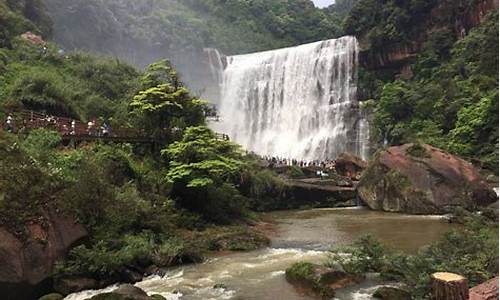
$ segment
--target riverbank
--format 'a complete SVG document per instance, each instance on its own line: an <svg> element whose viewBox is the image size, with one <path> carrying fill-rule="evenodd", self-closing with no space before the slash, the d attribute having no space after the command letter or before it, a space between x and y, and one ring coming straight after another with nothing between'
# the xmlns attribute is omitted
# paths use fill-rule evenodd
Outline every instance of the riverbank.
<svg viewBox="0 0 500 300"><path fill-rule="evenodd" d="M307 300L312 298L301 294L286 282L284 271L295 262L303 260L321 263L327 258L328 250L332 247L348 245L361 234L370 232L379 237L387 244L395 248L413 253L419 248L436 240L440 235L454 227L439 217L414 216L370 211L365 209L316 209L312 210L283 211L260 214L262 220L269 223L257 223L256 228L263 227L271 242L268 247L246 252L226 252L211 256L204 263L168 268L163 275L151 276L135 284L150 294L160 294L169 299L232 299L259 300L274 299ZM375 277L339 294L345 299L351 299L356 294L368 295L380 283ZM68 296L67 300L83 300L101 291L88 291ZM387 232L391 228L392 235Z"/></svg>

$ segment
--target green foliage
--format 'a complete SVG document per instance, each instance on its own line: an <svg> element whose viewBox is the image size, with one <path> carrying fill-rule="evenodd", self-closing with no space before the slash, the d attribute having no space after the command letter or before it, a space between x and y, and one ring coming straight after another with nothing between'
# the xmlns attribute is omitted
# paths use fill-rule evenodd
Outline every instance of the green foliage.
<svg viewBox="0 0 500 300"><path fill-rule="evenodd" d="M386 249L377 241L372 238L364 237L357 241L352 248L334 250L327 263L331 265L339 263L349 272L357 274L368 272L380 272L385 279L402 282L408 286L412 295L416 299L430 299L430 274L445 271L460 274L468 278L471 287L483 282L495 276L498 268L498 229L495 223L489 223L486 219L477 217L469 218L464 228L447 233L440 240L429 246L423 248L415 255L409 255L391 252Z"/></svg>
<svg viewBox="0 0 500 300"><path fill-rule="evenodd" d="M429 39L423 51L414 65L415 77L410 80L397 80L384 85L376 105L374 122L379 140L387 139L390 144L398 144L418 141L431 144L459 155L480 160L484 166L497 171L498 159L498 72L492 65L498 64L498 14L492 12L483 24L473 30L463 39L454 43L442 43L442 32L435 32Z"/></svg>
<svg viewBox="0 0 500 300"><path fill-rule="evenodd" d="M329 255L329 258L327 262L327 266L334 266L339 263L345 271L349 273L360 274L371 272L377 272L384 266L385 252L383 245L371 235L366 235L355 241L351 247L333 250ZM347 252L350 255L346 255Z"/></svg>
<svg viewBox="0 0 500 300"><path fill-rule="evenodd" d="M217 139L216 134L206 127L188 127L185 132L182 140L174 143L161 152L169 161L170 167L166 177L169 182L173 184L172 195L177 198L180 205L191 210L199 212L214 221L226 222L242 213L243 199L235 187L238 182L239 175L244 164L238 146L229 141Z"/></svg>
<svg viewBox="0 0 500 300"><path fill-rule="evenodd" d="M314 267L311 263L305 262L295 262L291 267L286 270L286 275L293 280L299 280L311 278L314 274Z"/></svg>
<svg viewBox="0 0 500 300"><path fill-rule="evenodd" d="M40 215L40 208L42 204L50 200L50 198L55 189L56 184L52 179L44 176L44 173L21 148L16 138L0 133L0 224L8 226L16 234L20 236L24 236L25 230L24 226L25 222Z"/></svg>
<svg viewBox="0 0 500 300"><path fill-rule="evenodd" d="M47 51L44 55L41 46L36 46L17 39L13 44L13 50L4 50L7 60L5 67L5 72L0 73L0 90L1 106L10 109L17 109L21 108L47 112L54 115L71 117L83 120L101 117L111 119L115 122L126 123L127 103L131 94L136 87L138 79L138 72L119 61L93 57L85 54L73 53L66 55L58 55L56 46L50 45Z"/></svg>
<svg viewBox="0 0 500 300"><path fill-rule="evenodd" d="M355 1L345 1L326 10L317 9L310 0L276 0L272 1L260 0L247 1L243 0L224 1L220 0L164 0L147 3L138 1L98 0L85 1L69 0L47 0L48 6L57 26L63 29L58 32L58 39L65 45L107 53L114 53L138 65L145 65L158 58L158 53L175 61L178 56L208 47L217 48L228 54L258 51L295 45L340 36L340 21ZM140 57L130 50L135 49L141 53ZM69 12L73 12L73 18L67 18Z"/></svg>
<svg viewBox="0 0 500 300"><path fill-rule="evenodd" d="M63 300L64 298L65 297L60 294L54 293L50 293L52 294L48 294L44 296L43 296L37 300Z"/></svg>
<svg viewBox="0 0 500 300"><path fill-rule="evenodd" d="M163 60L149 66L145 73L140 81L143 89L133 99L130 105L133 114L139 119L139 125L151 135L162 140L168 140L172 135L174 130L181 130L187 126L192 126L202 124L204 120L203 114L204 102L191 96L188 90L180 81L175 70L171 66L169 61Z"/></svg>
<svg viewBox="0 0 500 300"><path fill-rule="evenodd" d="M51 20L47 15L44 5L41 0L20 0L16 1L10 0L0 0L0 48L10 46L11 41L14 37L27 31L32 31L36 33L41 33L47 35L51 34Z"/></svg>
<svg viewBox="0 0 500 300"><path fill-rule="evenodd" d="M58 265L56 272L63 272L68 275L75 274L87 274L96 276L111 276L116 275L123 268L128 265L148 265L150 258L150 254L154 252L155 244L153 238L150 234L143 233L136 235L127 235L119 240L114 240L112 244L110 241L99 241L90 248L83 245L76 247L70 251L68 260L64 264Z"/></svg>
<svg viewBox="0 0 500 300"><path fill-rule="evenodd" d="M239 188L243 195L249 198L250 202L250 206L253 210L260 211L266 211L278 209L283 209L284 202L290 202L291 195L289 192L288 186L282 178L278 177L276 173L266 169L262 170L255 166L247 168L242 177L243 181Z"/></svg>
<svg viewBox="0 0 500 300"><path fill-rule="evenodd" d="M426 149L423 145L416 143L414 144L406 150L407 154L408 154L411 156L419 158L429 158L430 156Z"/></svg>

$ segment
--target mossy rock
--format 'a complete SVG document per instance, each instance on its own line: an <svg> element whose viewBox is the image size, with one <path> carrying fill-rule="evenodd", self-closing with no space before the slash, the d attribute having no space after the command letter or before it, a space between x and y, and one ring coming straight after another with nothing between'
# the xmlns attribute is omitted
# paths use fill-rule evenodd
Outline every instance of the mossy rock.
<svg viewBox="0 0 500 300"><path fill-rule="evenodd" d="M104 293L91 297L93 298L87 299L90 300L135 300L135 299L130 297L114 293Z"/></svg>
<svg viewBox="0 0 500 300"><path fill-rule="evenodd" d="M388 287L384 286L377 289L373 295L373 297L384 300L411 300L411 296L409 292L405 290L399 288L393 287Z"/></svg>
<svg viewBox="0 0 500 300"><path fill-rule="evenodd" d="M287 281L302 290L309 292L312 296L319 297L323 299L332 299L335 295L335 290L341 288L348 286L356 282L355 278L341 270L334 269L306 262L299 262L296 263L286 270L286 277Z"/></svg>
<svg viewBox="0 0 500 300"><path fill-rule="evenodd" d="M413 145L409 147L406 151L407 154L413 157L422 158L430 158L431 156L427 151L425 147L420 144L413 144Z"/></svg>
<svg viewBox="0 0 500 300"><path fill-rule="evenodd" d="M158 294L157 294L150 296L151 300L166 300L166 298Z"/></svg>
<svg viewBox="0 0 500 300"><path fill-rule="evenodd" d="M216 250L221 251L225 250L234 251L249 251L258 249L269 244L269 239L262 234L245 230L234 232L220 235L210 242L210 246L211 250Z"/></svg>
<svg viewBox="0 0 500 300"><path fill-rule="evenodd" d="M65 297L58 293L50 293L52 294L48 294L44 296L43 296L37 300L61 300Z"/></svg>

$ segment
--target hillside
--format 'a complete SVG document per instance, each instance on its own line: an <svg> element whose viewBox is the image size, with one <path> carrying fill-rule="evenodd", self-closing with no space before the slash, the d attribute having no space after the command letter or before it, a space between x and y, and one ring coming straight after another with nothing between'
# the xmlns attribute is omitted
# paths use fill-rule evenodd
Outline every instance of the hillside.
<svg viewBox="0 0 500 300"><path fill-rule="evenodd" d="M46 0L48 7L55 24L54 34L56 41L69 48L87 49L117 55L142 66L161 56L175 58L180 52L197 50L207 47L216 48L227 54L232 54L284 47L340 35L339 26L331 14L317 8L308 0L251 1L191 0L185 1L171 0L138 1L122 0L100 1L76 1Z"/></svg>

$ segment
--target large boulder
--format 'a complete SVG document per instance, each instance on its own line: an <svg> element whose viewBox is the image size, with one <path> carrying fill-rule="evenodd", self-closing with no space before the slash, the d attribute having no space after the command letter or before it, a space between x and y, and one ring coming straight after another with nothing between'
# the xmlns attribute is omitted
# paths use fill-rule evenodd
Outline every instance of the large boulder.
<svg viewBox="0 0 500 300"><path fill-rule="evenodd" d="M472 164L460 158L429 145L411 144L407 144L400 146L392 147L378 153L365 171L357 187L358 196L372 209L394 212L401 212L417 214L451 213L456 207L462 207L469 210L488 205L497 201L497 196Z"/></svg>
<svg viewBox="0 0 500 300"><path fill-rule="evenodd" d="M341 153L335 161L335 168L338 174L349 178L353 180L359 180L363 171L367 168L367 162L360 158L349 153Z"/></svg>
<svg viewBox="0 0 500 300"><path fill-rule="evenodd" d="M58 292L65 295L86 290L97 289L101 287L101 286L97 280L90 278L74 276L70 276L66 277L57 278L54 282L54 289Z"/></svg>
<svg viewBox="0 0 500 300"><path fill-rule="evenodd" d="M77 242L87 236L87 232L83 226L75 222L74 218L58 212L54 209L47 209L43 214L43 222L32 222L26 226L26 235L21 236L14 234L8 227L0 227L0 294L4 300L13 299L19 300L26 299L35 299L47 292L52 287L50 278L56 261L64 257L69 249Z"/></svg>
<svg viewBox="0 0 500 300"><path fill-rule="evenodd" d="M470 298L470 300L498 300L499 298L499 277L496 277L484 283L474 287L469 290Z"/></svg>
<svg viewBox="0 0 500 300"><path fill-rule="evenodd" d="M148 296L146 292L139 288L129 284L124 284L119 287L115 290L109 293L105 293L94 296L88 300L145 300L166 299L160 295Z"/></svg>
<svg viewBox="0 0 500 300"><path fill-rule="evenodd" d="M405 290L400 288L387 286L383 286L383 287L378 288L373 295L373 297L384 300L412 300L411 296L409 292Z"/></svg>
<svg viewBox="0 0 500 300"><path fill-rule="evenodd" d="M330 299L334 297L336 290L350 286L360 282L361 278L346 272L340 267L331 267L333 268L306 262L299 262L296 263L286 270L286 280L299 290L313 296L325 299Z"/></svg>

